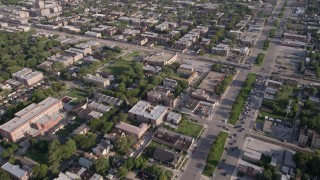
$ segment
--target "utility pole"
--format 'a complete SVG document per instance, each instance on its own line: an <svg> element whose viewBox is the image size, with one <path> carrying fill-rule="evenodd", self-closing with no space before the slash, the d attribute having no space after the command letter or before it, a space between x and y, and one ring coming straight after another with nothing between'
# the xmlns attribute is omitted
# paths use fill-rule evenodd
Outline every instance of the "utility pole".
<svg viewBox="0 0 320 180"><path fill-rule="evenodd" d="M292 100L291 99L287 102L289 102L287 106L286 113L286 115L285 120L286 120L288 115L291 111L292 105Z"/></svg>

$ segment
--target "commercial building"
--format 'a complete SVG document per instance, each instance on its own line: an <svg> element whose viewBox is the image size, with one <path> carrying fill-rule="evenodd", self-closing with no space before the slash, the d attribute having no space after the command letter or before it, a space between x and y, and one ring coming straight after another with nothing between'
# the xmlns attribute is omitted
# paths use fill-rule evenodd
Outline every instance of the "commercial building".
<svg viewBox="0 0 320 180"><path fill-rule="evenodd" d="M144 58L144 61L150 65L158 66L162 67L166 65L169 65L173 63L177 60L177 54L168 53L164 52L162 52L155 54L151 54Z"/></svg>
<svg viewBox="0 0 320 180"><path fill-rule="evenodd" d="M43 79L43 75L42 72L36 71L32 71L34 70L27 68L25 68L17 72L12 74L12 77L13 79L21 82L28 86L30 86L37 83Z"/></svg>
<svg viewBox="0 0 320 180"><path fill-rule="evenodd" d="M16 113L14 118L4 124L0 126L0 133L4 139L7 139L11 141L15 142L27 136L35 137L43 134L51 128L60 122L63 117L64 116L58 112L62 110L63 106L61 101L51 97L49 97L38 104L34 103Z"/></svg>
<svg viewBox="0 0 320 180"><path fill-rule="evenodd" d="M243 156L243 158L244 160L249 161L255 163L259 163L262 156L262 153L248 148L246 149L245 150Z"/></svg>
<svg viewBox="0 0 320 180"><path fill-rule="evenodd" d="M118 131L123 132L128 135L130 135L138 139L140 139L144 134L147 130L148 129L148 125L144 123L140 124L140 126L138 127L124 122L120 122L120 123L115 126L115 127Z"/></svg>
<svg viewBox="0 0 320 180"><path fill-rule="evenodd" d="M129 117L134 120L141 122L146 122L150 123L155 126L156 126L162 123L165 116L167 112L168 108L164 106L159 105L155 106L152 106L149 102L143 101L139 101L136 105L131 108L128 113L129 113Z"/></svg>
<svg viewBox="0 0 320 180"><path fill-rule="evenodd" d="M29 178L28 172L22 169L21 169L19 165L14 165L8 162L5 163L5 164L1 166L2 169L9 173L12 178L15 179L24 180L28 180Z"/></svg>
<svg viewBox="0 0 320 180"><path fill-rule="evenodd" d="M284 33L283 36L284 39L289 39L295 41L297 41L306 42L307 38L305 35L300 35L288 33Z"/></svg>
<svg viewBox="0 0 320 180"><path fill-rule="evenodd" d="M88 75L83 76L83 81L88 83L92 83L96 85L104 88L110 85L110 83L109 79L108 79L101 77L95 76L90 74L86 74Z"/></svg>
<svg viewBox="0 0 320 180"><path fill-rule="evenodd" d="M238 167L238 171L248 176L253 177L255 178L257 174L262 174L263 170L263 168L247 162L240 159L237 165Z"/></svg>

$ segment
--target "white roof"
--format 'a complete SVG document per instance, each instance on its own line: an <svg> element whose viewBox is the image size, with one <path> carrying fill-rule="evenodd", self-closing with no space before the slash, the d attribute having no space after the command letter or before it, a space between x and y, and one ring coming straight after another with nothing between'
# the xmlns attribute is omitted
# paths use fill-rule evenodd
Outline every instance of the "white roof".
<svg viewBox="0 0 320 180"><path fill-rule="evenodd" d="M14 176L20 179L24 176L28 175L27 174L27 171L21 169L19 165L14 165L8 162L4 164L1 168L8 172Z"/></svg>
<svg viewBox="0 0 320 180"><path fill-rule="evenodd" d="M135 114L146 117L147 118L151 120L157 120L164 112L165 114L168 108L164 106L158 105L156 106L148 112L147 109L148 108L150 107L150 103L145 101L139 101L136 105L131 108L129 112Z"/></svg>

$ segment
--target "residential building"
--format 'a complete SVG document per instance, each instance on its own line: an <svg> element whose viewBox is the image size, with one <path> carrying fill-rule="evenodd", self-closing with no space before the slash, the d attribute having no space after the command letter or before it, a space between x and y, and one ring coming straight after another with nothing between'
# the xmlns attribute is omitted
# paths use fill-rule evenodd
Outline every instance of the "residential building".
<svg viewBox="0 0 320 180"><path fill-rule="evenodd" d="M318 132L314 131L312 137L311 144L311 148L318 149L320 148L320 134Z"/></svg>
<svg viewBox="0 0 320 180"><path fill-rule="evenodd" d="M167 117L167 121L172 123L178 125L182 119L182 115L178 113L172 112L170 112Z"/></svg>
<svg viewBox="0 0 320 180"><path fill-rule="evenodd" d="M184 75L187 75L188 76L192 74L195 70L192 64L181 64L177 70L177 73Z"/></svg>
<svg viewBox="0 0 320 180"><path fill-rule="evenodd" d="M92 153L93 151L94 155L99 156L106 156L110 151L113 147L113 146L109 140L103 140L105 139L101 140L99 144L96 147L92 148Z"/></svg>
<svg viewBox="0 0 320 180"><path fill-rule="evenodd" d="M0 133L4 139L7 139L11 141L15 142L29 135L33 137L44 134L46 132L51 128L60 122L63 116L59 111L63 109L62 101L51 97L49 97L37 104L33 103L20 111L16 113L14 118L4 124L0 126Z"/></svg>
<svg viewBox="0 0 320 180"><path fill-rule="evenodd" d="M147 42L148 44L148 38L142 37L138 37L132 40L133 45L134 44L141 45L141 46L146 44Z"/></svg>
<svg viewBox="0 0 320 180"><path fill-rule="evenodd" d="M134 120L141 122L146 122L150 123L155 126L156 126L162 123L165 116L167 112L168 108L164 106L159 105L155 106L153 106L148 102L140 100L135 106L133 106L129 111L129 117Z"/></svg>
<svg viewBox="0 0 320 180"><path fill-rule="evenodd" d="M33 85L37 83L43 79L43 76L42 72L36 71L32 71L34 70L27 68L25 68L17 72L12 74L12 77L13 79L21 82L28 86L29 86Z"/></svg>
<svg viewBox="0 0 320 180"><path fill-rule="evenodd" d="M60 62L61 63L66 67L74 63L74 59L72 55L71 54L67 54L63 53L65 54L56 54L48 58L48 61L56 62Z"/></svg>
<svg viewBox="0 0 320 180"><path fill-rule="evenodd" d="M80 166L81 166L87 169L90 169L91 165L92 167L93 162L83 157L80 157L78 162Z"/></svg>
<svg viewBox="0 0 320 180"><path fill-rule="evenodd" d="M99 38L102 37L101 33L99 33L91 31L87 31L86 33L85 31L85 35L91 37Z"/></svg>
<svg viewBox="0 0 320 180"><path fill-rule="evenodd" d="M105 114L112 108L110 106L104 105L94 101L93 101L89 103L87 103L87 109L92 110L90 111L95 111Z"/></svg>
<svg viewBox="0 0 320 180"><path fill-rule="evenodd" d="M90 74L86 74L88 75L83 76L83 81L88 83L92 83L96 85L104 88L110 85L110 83L109 79L108 79L101 77L95 76Z"/></svg>
<svg viewBox="0 0 320 180"><path fill-rule="evenodd" d="M144 123L141 123L139 127L123 122L118 123L115 127L118 131L123 132L128 135L130 135L138 139L140 139L144 134L147 130L148 129L148 125Z"/></svg>
<svg viewBox="0 0 320 180"><path fill-rule="evenodd" d="M177 54L167 53L163 51L164 52L162 52L155 54L151 54L144 58L144 61L149 64L151 65L163 67L163 66L172 64L174 62L177 60Z"/></svg>
<svg viewBox="0 0 320 180"><path fill-rule="evenodd" d="M72 133L74 135L80 135L87 134L89 132L89 128L86 124L82 124L82 125L76 128Z"/></svg>
<svg viewBox="0 0 320 180"><path fill-rule="evenodd" d="M158 162L162 163L160 164L165 164L170 167L177 168L178 165L181 160L182 155L178 153L173 152L160 148L156 148L156 149L153 154L153 159Z"/></svg>
<svg viewBox="0 0 320 180"><path fill-rule="evenodd" d="M95 93L94 95L94 99L98 102L100 102L108 104L115 106L121 106L123 104L123 100L121 100L117 98L106 95L99 93Z"/></svg>
<svg viewBox="0 0 320 180"><path fill-rule="evenodd" d="M228 55L230 51L230 47L228 45L222 44L218 44L217 46L212 48L212 53L218 55L224 56L228 56Z"/></svg>
<svg viewBox="0 0 320 180"><path fill-rule="evenodd" d="M153 141L160 143L173 148L180 151L187 150L190 148L194 140L194 138L170 131L164 128L159 127L152 138Z"/></svg>
<svg viewBox="0 0 320 180"><path fill-rule="evenodd" d="M307 144L309 137L313 136L312 135L312 132L310 131L305 127L306 128L301 128L299 134L298 144L301 146L307 146Z"/></svg>
<svg viewBox="0 0 320 180"><path fill-rule="evenodd" d="M179 83L175 80L169 78L165 78L164 80L163 78L163 86L166 88L170 88L174 89L178 84Z"/></svg>
<svg viewBox="0 0 320 180"><path fill-rule="evenodd" d="M165 105L165 106L173 108L177 106L178 100L178 99L174 97L174 96L171 92L171 91L161 86L157 86L152 90L147 93L147 101L151 103L152 105L156 105L161 104Z"/></svg>
<svg viewBox="0 0 320 180"><path fill-rule="evenodd" d="M8 162L5 163L5 164L1 166L2 169L9 173L12 178L15 179L24 180L28 180L29 178L28 172L22 169L21 169L19 165L14 165Z"/></svg>

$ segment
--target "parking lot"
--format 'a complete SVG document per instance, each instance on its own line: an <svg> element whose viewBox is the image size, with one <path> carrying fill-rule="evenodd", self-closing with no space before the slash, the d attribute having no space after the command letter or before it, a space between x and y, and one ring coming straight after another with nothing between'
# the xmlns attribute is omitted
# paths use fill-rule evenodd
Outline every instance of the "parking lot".
<svg viewBox="0 0 320 180"><path fill-rule="evenodd" d="M276 59L276 63L274 71L276 72L280 72L282 74L290 75L296 73L300 64L301 60L303 60L305 56L304 49L285 46L279 46L278 53Z"/></svg>

